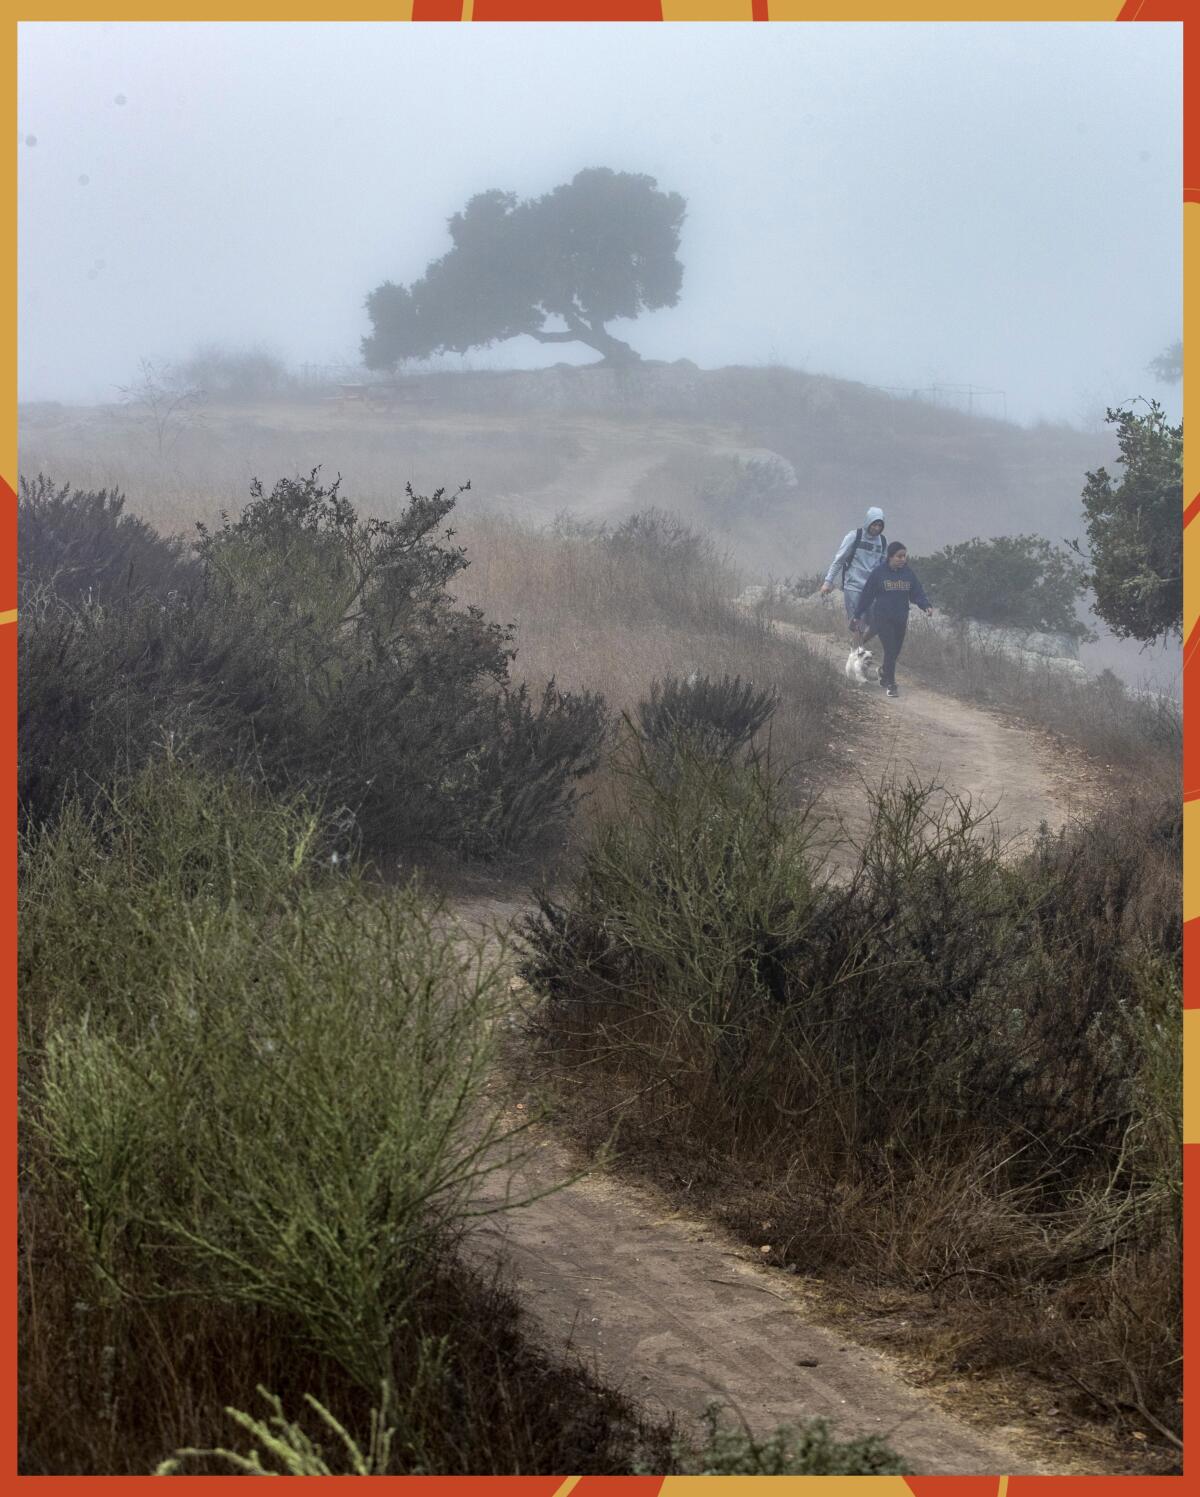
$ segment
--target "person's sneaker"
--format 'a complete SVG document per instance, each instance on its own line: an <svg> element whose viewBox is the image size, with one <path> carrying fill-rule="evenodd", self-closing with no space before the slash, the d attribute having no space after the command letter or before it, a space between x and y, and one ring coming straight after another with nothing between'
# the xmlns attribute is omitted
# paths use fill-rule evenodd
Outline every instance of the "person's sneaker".
<svg viewBox="0 0 1200 1497"><path fill-rule="evenodd" d="M898 688L894 685L888 685L885 687L886 695L890 698L897 698L899 694Z"/></svg>

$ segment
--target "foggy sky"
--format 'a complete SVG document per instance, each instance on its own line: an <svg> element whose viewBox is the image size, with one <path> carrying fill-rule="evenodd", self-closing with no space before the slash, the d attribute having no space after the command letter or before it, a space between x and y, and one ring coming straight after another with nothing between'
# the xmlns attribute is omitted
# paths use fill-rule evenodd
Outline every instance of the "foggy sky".
<svg viewBox="0 0 1200 1497"><path fill-rule="evenodd" d="M495 187L540 195L588 165L648 173L689 201L680 254L686 270L679 307L611 326L647 358L691 358L703 366L774 362L900 388L962 383L1004 390L1010 418L1088 420L1106 403L1153 393L1177 413L1180 398L1144 368L1181 330L1181 26L1144 24L501 25L26 23L19 28L19 380L22 399L113 399L140 359L182 357L200 343L270 346L291 363L357 360L365 294L386 278L409 283L450 246L444 222L474 193ZM519 340L468 354L472 368L593 361L592 350Z"/></svg>

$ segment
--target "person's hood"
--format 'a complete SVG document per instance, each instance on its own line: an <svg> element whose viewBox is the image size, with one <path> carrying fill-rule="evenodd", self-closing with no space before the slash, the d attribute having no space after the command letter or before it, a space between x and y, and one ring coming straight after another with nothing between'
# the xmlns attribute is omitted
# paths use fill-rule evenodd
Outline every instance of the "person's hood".
<svg viewBox="0 0 1200 1497"><path fill-rule="evenodd" d="M873 523L878 521L882 522L885 518L884 513L881 508L872 507L867 510L866 526L864 528L868 527Z"/></svg>

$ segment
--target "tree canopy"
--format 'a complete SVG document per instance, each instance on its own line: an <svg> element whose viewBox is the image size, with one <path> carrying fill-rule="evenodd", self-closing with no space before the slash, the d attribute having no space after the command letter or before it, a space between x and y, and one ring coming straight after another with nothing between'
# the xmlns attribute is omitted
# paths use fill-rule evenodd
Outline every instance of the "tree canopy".
<svg viewBox="0 0 1200 1497"><path fill-rule="evenodd" d="M1117 427L1121 477L1116 482L1104 467L1088 473L1083 498L1089 547L1090 583L1096 595L1095 610L1116 634L1149 643L1171 633L1182 633L1182 423L1172 427L1159 403L1153 401L1141 416L1128 409L1108 409L1105 419Z"/></svg>
<svg viewBox="0 0 1200 1497"><path fill-rule="evenodd" d="M971 619L998 627L1062 633L1077 639L1089 638L1089 629L1076 618L1075 606L1086 585L1084 567L1040 535L1021 535L972 540L947 546L927 557L912 560L927 588L950 617Z"/></svg>
<svg viewBox="0 0 1200 1497"><path fill-rule="evenodd" d="M366 367L385 370L403 361L445 351L460 352L525 334L545 343L581 342L599 351L609 363L634 362L640 355L606 330L606 322L677 304L684 270L676 255L686 204L682 195L660 191L650 176L590 167L543 196L525 200L497 189L474 196L448 223L453 247L408 287L386 281L369 294L365 305L374 330L361 343Z"/></svg>

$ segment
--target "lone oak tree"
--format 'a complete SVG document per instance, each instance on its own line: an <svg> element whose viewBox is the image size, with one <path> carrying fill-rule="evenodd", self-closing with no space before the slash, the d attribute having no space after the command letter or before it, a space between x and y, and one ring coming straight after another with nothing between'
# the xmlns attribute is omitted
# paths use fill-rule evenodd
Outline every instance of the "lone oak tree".
<svg viewBox="0 0 1200 1497"><path fill-rule="evenodd" d="M544 343L581 342L599 351L609 365L636 362L641 356L606 330L605 322L677 304L684 270L676 255L687 202L680 194L660 191L652 177L591 167L542 197L521 201L513 194L495 190L477 195L448 221L453 248L428 266L424 276L407 287L385 282L367 296L366 306L374 331L362 340L364 363L371 369L393 368L397 362L443 351L461 352L524 334Z"/></svg>

